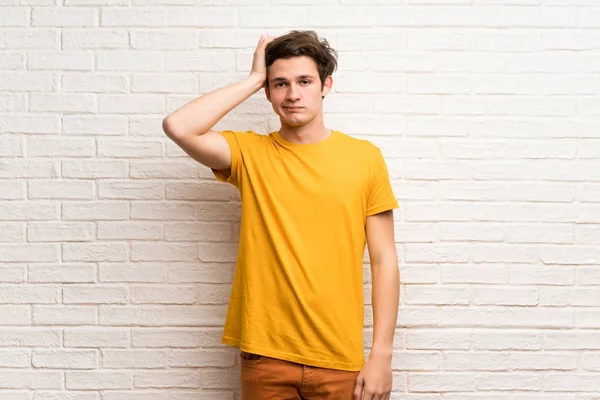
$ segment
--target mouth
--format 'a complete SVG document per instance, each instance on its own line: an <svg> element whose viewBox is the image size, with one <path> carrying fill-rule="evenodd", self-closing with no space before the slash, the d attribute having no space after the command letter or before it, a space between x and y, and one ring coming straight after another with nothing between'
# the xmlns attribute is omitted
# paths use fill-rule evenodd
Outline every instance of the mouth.
<svg viewBox="0 0 600 400"><path fill-rule="evenodd" d="M304 107L282 107L285 109L293 111L298 110L300 110Z"/></svg>

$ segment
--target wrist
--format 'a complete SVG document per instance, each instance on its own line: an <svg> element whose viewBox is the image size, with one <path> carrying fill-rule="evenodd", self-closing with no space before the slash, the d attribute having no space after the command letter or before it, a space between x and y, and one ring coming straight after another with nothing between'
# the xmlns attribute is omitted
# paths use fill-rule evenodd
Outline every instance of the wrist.
<svg viewBox="0 0 600 400"><path fill-rule="evenodd" d="M258 90L264 86L266 81L266 76L262 74L252 71L246 79L252 83L254 87L258 88L256 89Z"/></svg>

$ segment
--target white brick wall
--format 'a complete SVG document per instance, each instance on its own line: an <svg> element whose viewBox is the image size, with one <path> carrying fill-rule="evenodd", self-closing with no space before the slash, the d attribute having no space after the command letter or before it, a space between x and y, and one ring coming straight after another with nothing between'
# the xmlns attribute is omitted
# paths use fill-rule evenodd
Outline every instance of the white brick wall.
<svg viewBox="0 0 600 400"><path fill-rule="evenodd" d="M401 207L395 215L402 288L394 357L394 400L592 400L600 398L600 8L597 0L83 0L0 0L0 400L234 400L239 398L237 351L220 344L239 236L240 198L233 187L217 183L208 169L197 164L163 134L160 123L165 115L201 94L246 77L259 35L311 28L327 38L341 55L333 92L325 101L326 124L357 137L367 138L382 148ZM215 129L276 130L279 123L261 91L230 113ZM372 338L370 268L365 257L366 330L367 355Z"/></svg>

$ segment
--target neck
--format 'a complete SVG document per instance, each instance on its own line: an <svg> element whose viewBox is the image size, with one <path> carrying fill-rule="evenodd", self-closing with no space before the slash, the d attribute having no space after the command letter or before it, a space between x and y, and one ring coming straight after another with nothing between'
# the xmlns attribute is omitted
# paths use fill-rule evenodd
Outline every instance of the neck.
<svg viewBox="0 0 600 400"><path fill-rule="evenodd" d="M291 126L281 121L281 127L279 131L280 135L286 140L293 143L302 144L310 144L320 142L329 136L330 131L324 124L322 114L320 114L307 124L299 126Z"/></svg>

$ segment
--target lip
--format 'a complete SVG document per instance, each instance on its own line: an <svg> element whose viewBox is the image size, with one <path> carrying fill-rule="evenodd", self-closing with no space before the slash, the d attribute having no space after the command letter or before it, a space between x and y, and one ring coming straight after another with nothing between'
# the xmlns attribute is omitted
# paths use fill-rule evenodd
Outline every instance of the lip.
<svg viewBox="0 0 600 400"><path fill-rule="evenodd" d="M304 107L284 107L285 109L292 110L299 110L303 108Z"/></svg>

